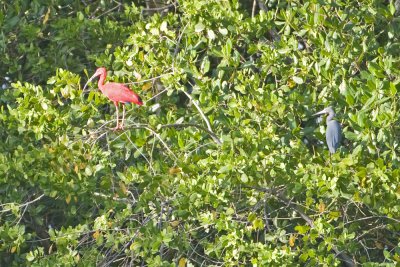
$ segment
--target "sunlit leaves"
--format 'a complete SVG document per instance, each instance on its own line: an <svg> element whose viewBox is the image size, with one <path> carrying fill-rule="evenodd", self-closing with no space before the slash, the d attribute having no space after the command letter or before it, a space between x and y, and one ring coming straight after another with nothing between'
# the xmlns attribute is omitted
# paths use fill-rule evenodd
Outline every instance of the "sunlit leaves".
<svg viewBox="0 0 400 267"><path fill-rule="evenodd" d="M301 77L293 76L292 78L295 83L299 84L303 84L304 81L303 80Z"/></svg>
<svg viewBox="0 0 400 267"><path fill-rule="evenodd" d="M200 21L199 23L195 25L195 32L199 33L199 32L203 31L205 27L204 24L203 25Z"/></svg>
<svg viewBox="0 0 400 267"><path fill-rule="evenodd" d="M11 73L22 73L22 80L0 95L2 136L0 169L7 214L0 227L0 249L25 261L51 266L59 262L85 265L102 264L118 259L132 265L259 265L338 265L340 261L332 247L348 253L361 264L386 260L392 263L397 227L389 218L399 216L398 100L399 72L395 51L398 38L392 4L386 6L373 2L361 2L357 5L292 1L263 1L269 8L262 11L243 1L182 1L161 14L128 2L113 9L110 3L95 3L84 8L67 6L76 13L61 20L64 11L51 7L37 8L39 26L26 26L16 39L27 63L20 69L9 60L11 50L6 48L5 59ZM126 129L113 132L115 108L92 82L83 93L80 87L95 68L87 63L108 68L108 80L126 83L147 102L143 107L126 106ZM310 114L332 104L343 127L344 142L336 154L330 156L325 145L325 122L318 125ZM218 147L210 136L209 127L193 103L197 103L210 123L210 129L224 142ZM47 200L21 207L36 191L44 192ZM6 32L23 22L12 11L5 25ZM51 243L43 251L36 239L42 231L49 234ZM43 52L35 43L38 36L43 39ZM25 78L34 74L33 83L25 83ZM22 231L15 223L28 226ZM382 244L381 235L389 241ZM55 69L61 65L69 70ZM79 72L87 68L86 76ZM191 100L182 91L190 93Z"/></svg>

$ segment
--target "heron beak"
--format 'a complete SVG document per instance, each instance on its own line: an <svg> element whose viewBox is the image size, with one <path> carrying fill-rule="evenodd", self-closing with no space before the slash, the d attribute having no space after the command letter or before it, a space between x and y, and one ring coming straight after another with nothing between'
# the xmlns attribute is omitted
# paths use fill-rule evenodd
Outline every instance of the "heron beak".
<svg viewBox="0 0 400 267"><path fill-rule="evenodd" d="M95 78L101 74L96 73L90 78L89 79L84 86L83 90L84 92L86 88L89 83Z"/></svg>
<svg viewBox="0 0 400 267"><path fill-rule="evenodd" d="M325 109L323 110L312 115L312 116L316 116L326 114L328 113Z"/></svg>

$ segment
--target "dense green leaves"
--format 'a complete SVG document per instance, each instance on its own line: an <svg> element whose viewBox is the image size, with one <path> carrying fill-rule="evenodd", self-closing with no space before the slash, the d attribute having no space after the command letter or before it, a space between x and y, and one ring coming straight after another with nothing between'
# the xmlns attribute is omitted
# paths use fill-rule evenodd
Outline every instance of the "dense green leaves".
<svg viewBox="0 0 400 267"><path fill-rule="evenodd" d="M0 93L0 186L0 265L15 266L77 265L220 266L318 265L338 266L345 261L369 265L384 263L395 265L400 261L399 113L398 94L399 87L398 26L394 4L375 1L344 2L290 1L233 1L181 1L153 7L150 2L140 3L93 1L90 5L77 1L47 1L46 5L22 0L15 5L1 4L0 17L2 27L0 46L5 54L0 71L12 78ZM92 82L84 92L81 86L95 70L95 66L106 66L109 81L126 83L144 99L145 106L126 105L126 129L115 132L111 130L115 123L115 108ZM328 105L332 105L342 126L345 139L337 153L330 156L325 144L325 124L317 124L312 114Z"/></svg>

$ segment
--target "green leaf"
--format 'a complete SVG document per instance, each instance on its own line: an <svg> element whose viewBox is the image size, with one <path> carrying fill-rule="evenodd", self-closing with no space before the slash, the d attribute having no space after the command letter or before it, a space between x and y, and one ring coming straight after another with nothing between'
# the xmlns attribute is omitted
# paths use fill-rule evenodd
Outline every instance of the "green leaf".
<svg viewBox="0 0 400 267"><path fill-rule="evenodd" d="M222 35L227 35L228 34L228 30L225 28L220 28L218 29L219 31Z"/></svg>
<svg viewBox="0 0 400 267"><path fill-rule="evenodd" d="M48 105L44 102L43 103L42 101L41 106L43 109L43 110L47 110L48 109Z"/></svg>
<svg viewBox="0 0 400 267"><path fill-rule="evenodd" d="M295 83L299 84L303 84L304 81L303 80L301 77L293 76L292 78Z"/></svg>
<svg viewBox="0 0 400 267"><path fill-rule="evenodd" d="M236 212L235 211L233 208L230 207L226 210L226 214L228 215L232 215Z"/></svg>
<svg viewBox="0 0 400 267"><path fill-rule="evenodd" d="M203 58L201 66L201 72L204 74L208 72L210 68L210 62L208 57L207 56Z"/></svg>
<svg viewBox="0 0 400 267"><path fill-rule="evenodd" d="M264 224L262 219L258 218L254 220L252 224L253 224L253 228L256 229L262 229L264 228Z"/></svg>
<svg viewBox="0 0 400 267"><path fill-rule="evenodd" d="M205 28L204 23L203 25L200 21L199 23L195 25L195 32L197 33L202 32Z"/></svg>
<svg viewBox="0 0 400 267"><path fill-rule="evenodd" d="M370 72L375 76L379 78L383 78L387 77L383 74L383 71L378 64L377 64L373 62L368 62L368 63L367 67Z"/></svg>
<svg viewBox="0 0 400 267"><path fill-rule="evenodd" d="M77 16L79 21L83 21L84 19L84 14L81 12L77 12Z"/></svg>
<svg viewBox="0 0 400 267"><path fill-rule="evenodd" d="M226 49L226 55L229 56L231 55L232 47L232 43L231 39L228 38L226 42L226 47L225 45Z"/></svg>
<svg viewBox="0 0 400 267"><path fill-rule="evenodd" d="M249 179L248 178L248 177L244 172L241 176L241 180L243 183L247 183Z"/></svg>
<svg viewBox="0 0 400 267"><path fill-rule="evenodd" d="M303 234L307 233L310 229L311 228L307 225L297 225L295 228L295 229L299 234Z"/></svg>
<svg viewBox="0 0 400 267"><path fill-rule="evenodd" d="M168 28L168 26L167 28L168 24L167 21L163 21L160 26L160 31L163 32L167 32Z"/></svg>
<svg viewBox="0 0 400 267"><path fill-rule="evenodd" d="M393 5L393 1L392 0L389 4L389 10L391 15L394 15L396 11L396 8L394 4Z"/></svg>
<svg viewBox="0 0 400 267"><path fill-rule="evenodd" d="M218 171L220 173L226 173L232 170L232 166L230 165L224 165L226 166L222 166Z"/></svg>
<svg viewBox="0 0 400 267"><path fill-rule="evenodd" d="M216 36L213 30L211 30L211 29L207 31L208 38L211 40L213 40L217 37Z"/></svg>
<svg viewBox="0 0 400 267"><path fill-rule="evenodd" d="M35 257L32 252L31 250L26 256L26 260L30 262L34 261Z"/></svg>
<svg viewBox="0 0 400 267"><path fill-rule="evenodd" d="M89 176L91 176L93 172L92 171L92 170L88 165L85 169L85 174Z"/></svg>

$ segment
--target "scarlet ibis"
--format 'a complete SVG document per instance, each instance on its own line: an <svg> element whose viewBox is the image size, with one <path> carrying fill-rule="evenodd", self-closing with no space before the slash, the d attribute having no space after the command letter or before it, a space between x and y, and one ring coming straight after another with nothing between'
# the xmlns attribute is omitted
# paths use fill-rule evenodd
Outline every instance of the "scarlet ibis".
<svg viewBox="0 0 400 267"><path fill-rule="evenodd" d="M102 93L110 99L114 104L116 108L117 116L117 125L113 130L123 129L124 120L125 116L125 103L132 103L136 104L140 106L144 104L139 96L139 95L134 92L124 85L120 83L116 83L112 82L104 84L107 74L106 68L100 66L96 71L92 77L88 80L84 87L84 91L89 82L98 76L100 76L98 83L98 87ZM119 124L119 120L118 107L119 103L121 103L123 107L123 115L121 124Z"/></svg>

